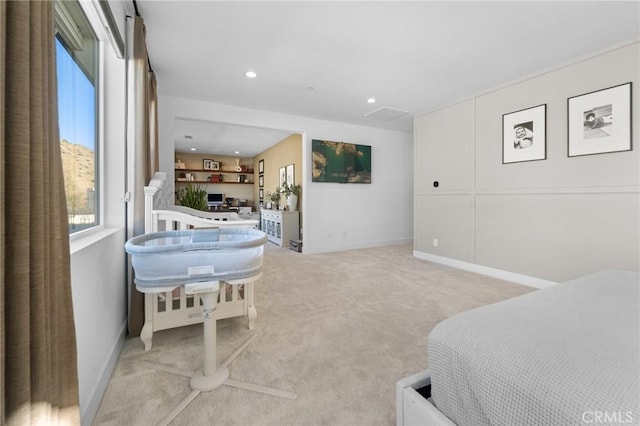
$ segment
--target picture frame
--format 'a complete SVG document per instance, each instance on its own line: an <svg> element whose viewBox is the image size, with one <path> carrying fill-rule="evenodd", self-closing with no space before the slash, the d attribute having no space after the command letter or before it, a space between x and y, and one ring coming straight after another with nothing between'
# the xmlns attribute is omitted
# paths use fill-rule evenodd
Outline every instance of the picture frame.
<svg viewBox="0 0 640 426"><path fill-rule="evenodd" d="M279 187L282 188L286 182L286 167L280 167L279 172Z"/></svg>
<svg viewBox="0 0 640 426"><path fill-rule="evenodd" d="M502 164L542 160L546 160L546 104L540 105L509 113L502 115Z"/></svg>
<svg viewBox="0 0 640 426"><path fill-rule="evenodd" d="M596 154L628 151L632 151L632 101L631 97L632 89L632 82L623 84L568 98L567 103L568 135L568 144L567 149L568 157L572 157Z"/></svg>
<svg viewBox="0 0 640 426"><path fill-rule="evenodd" d="M289 164L291 165L286 166L286 181L287 185L292 186L290 185L295 185L295 168L294 164Z"/></svg>
<svg viewBox="0 0 640 426"><path fill-rule="evenodd" d="M264 173L264 159L260 159L258 163L258 173L260 174Z"/></svg>
<svg viewBox="0 0 640 426"><path fill-rule="evenodd" d="M203 170L220 170L220 162L210 159L203 159Z"/></svg>
<svg viewBox="0 0 640 426"><path fill-rule="evenodd" d="M341 183L368 184L372 184L372 146L345 142L312 139L311 149L312 159L312 168L311 172L312 182Z"/></svg>
<svg viewBox="0 0 640 426"><path fill-rule="evenodd" d="M265 176L261 175L259 177L259 187L262 188L264 187L264 177Z"/></svg>
<svg viewBox="0 0 640 426"><path fill-rule="evenodd" d="M259 198L260 202L262 202L264 198L264 190L265 189L261 188L259 190Z"/></svg>

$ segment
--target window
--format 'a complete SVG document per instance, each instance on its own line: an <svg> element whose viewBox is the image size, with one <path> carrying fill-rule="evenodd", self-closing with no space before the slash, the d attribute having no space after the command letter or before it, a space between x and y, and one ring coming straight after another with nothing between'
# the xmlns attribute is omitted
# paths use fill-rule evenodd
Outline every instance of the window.
<svg viewBox="0 0 640 426"><path fill-rule="evenodd" d="M69 232L72 233L96 226L100 223L98 168L99 163L98 112L98 56L99 46L98 41L79 3L67 1L56 1L56 51L58 90L58 105L60 140L69 222Z"/></svg>

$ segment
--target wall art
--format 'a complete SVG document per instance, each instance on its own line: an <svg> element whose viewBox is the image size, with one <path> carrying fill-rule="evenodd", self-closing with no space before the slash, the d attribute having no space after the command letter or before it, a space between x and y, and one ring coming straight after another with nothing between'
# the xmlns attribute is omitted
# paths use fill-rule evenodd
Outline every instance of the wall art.
<svg viewBox="0 0 640 426"><path fill-rule="evenodd" d="M209 159L203 159L203 169L206 170L220 170L220 162Z"/></svg>
<svg viewBox="0 0 640 426"><path fill-rule="evenodd" d="M286 182L288 186L296 185L295 184L295 168L294 164L289 164L291 165L286 166Z"/></svg>
<svg viewBox="0 0 640 426"><path fill-rule="evenodd" d="M626 151L632 150L631 137L631 82L569 98L567 102L568 114L568 157Z"/></svg>
<svg viewBox="0 0 640 426"><path fill-rule="evenodd" d="M312 140L312 182L360 183L370 184L372 171L371 164L371 146L348 143L319 140Z"/></svg>
<svg viewBox="0 0 640 426"><path fill-rule="evenodd" d="M537 106L503 115L502 119L503 129L502 134L503 154L502 163L505 164L546 159L546 104Z"/></svg>

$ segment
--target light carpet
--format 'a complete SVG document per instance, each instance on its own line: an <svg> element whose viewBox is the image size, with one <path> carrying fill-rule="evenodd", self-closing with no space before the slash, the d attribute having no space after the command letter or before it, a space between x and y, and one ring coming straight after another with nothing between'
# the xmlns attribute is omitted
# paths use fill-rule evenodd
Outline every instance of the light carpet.
<svg viewBox="0 0 640 426"><path fill-rule="evenodd" d="M290 400L225 386L210 392L203 392L173 421L175 425L395 425L395 382L427 368L426 341L430 330L441 321L457 313L530 292L532 288L414 258L410 245L393 246L313 255L304 255L266 243L263 277L255 286L255 298L258 315L255 331L248 330L246 318L237 317L218 321L218 360L222 361L252 333L257 333L256 339L229 366L231 378L298 393L296 400ZM151 351L145 352L139 337L127 340L95 419L94 425L154 425L166 415L190 392L189 379L148 368L140 361L148 361L196 371L202 364L202 324L155 332Z"/></svg>

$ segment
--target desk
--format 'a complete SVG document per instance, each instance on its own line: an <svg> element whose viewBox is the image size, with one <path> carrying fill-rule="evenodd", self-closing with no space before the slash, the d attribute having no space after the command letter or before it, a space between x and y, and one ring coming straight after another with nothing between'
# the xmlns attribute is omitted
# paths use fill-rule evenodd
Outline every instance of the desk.
<svg viewBox="0 0 640 426"><path fill-rule="evenodd" d="M236 207L216 206L210 206L208 211L211 212L225 212L232 213L230 212L236 213L238 212L238 208Z"/></svg>

